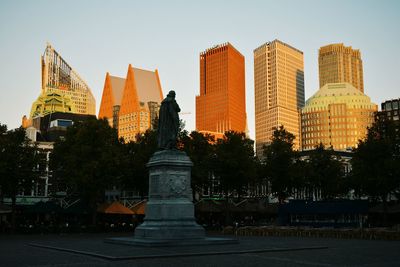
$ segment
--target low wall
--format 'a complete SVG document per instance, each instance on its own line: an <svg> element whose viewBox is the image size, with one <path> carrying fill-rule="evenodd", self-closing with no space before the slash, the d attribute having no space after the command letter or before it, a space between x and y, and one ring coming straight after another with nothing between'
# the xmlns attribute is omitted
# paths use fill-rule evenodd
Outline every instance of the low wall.
<svg viewBox="0 0 400 267"><path fill-rule="evenodd" d="M223 230L223 234L233 234L239 236L286 236L309 237L337 238L344 239L357 239L380 240L400 240L400 231L391 229L381 228L348 229L320 228L311 228L289 227L271 227L267 226L263 227L248 226L246 227L240 227L236 229L233 227L225 227Z"/></svg>

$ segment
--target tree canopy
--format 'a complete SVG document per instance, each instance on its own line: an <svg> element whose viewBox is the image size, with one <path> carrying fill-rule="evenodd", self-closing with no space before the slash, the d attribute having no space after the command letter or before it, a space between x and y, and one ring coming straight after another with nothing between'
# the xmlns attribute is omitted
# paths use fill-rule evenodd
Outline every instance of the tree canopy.
<svg viewBox="0 0 400 267"><path fill-rule="evenodd" d="M245 134L232 131L227 131L222 139L218 139L215 148L215 174L220 180L223 190L227 193L230 191L235 190L239 195L243 192L244 186L247 186L250 181L250 179L256 175L254 150L253 145L253 141L245 136Z"/></svg>
<svg viewBox="0 0 400 267"><path fill-rule="evenodd" d="M308 184L312 186L312 191L317 194L319 194L322 199L331 199L339 195L344 192L344 184L341 164L337 156L335 156L332 149L325 149L324 145L321 143L316 146L314 150L311 151L308 163L310 165L308 169L309 171L309 180Z"/></svg>
<svg viewBox="0 0 400 267"><path fill-rule="evenodd" d="M388 120L384 116L380 116L372 126L368 130L366 139L359 141L358 146L354 151L352 162L352 176L354 189L361 195L366 195L382 201L387 201L390 194L394 194L398 192L400 187L400 141L398 129L393 121Z"/></svg>
<svg viewBox="0 0 400 267"><path fill-rule="evenodd" d="M156 130L148 130L144 133L136 135L136 141L128 143L124 145L123 153L124 163L123 174L121 182L121 186L128 191L129 189L138 191L142 197L146 196L148 192L148 170L146 166L150 158L157 149L157 134Z"/></svg>
<svg viewBox="0 0 400 267"><path fill-rule="evenodd" d="M15 216L16 196L26 193L30 194L34 183L38 177L38 173L35 169L37 165L38 158L35 145L25 136L25 131L22 127L9 131L5 125L0 125L0 193L1 191L0 199L1 201L5 195L12 199L12 225L15 226Z"/></svg>
<svg viewBox="0 0 400 267"><path fill-rule="evenodd" d="M293 188L294 182L293 168L295 160L295 153L293 149L293 142L296 137L282 126L274 130L271 144L267 146L264 146L264 150L263 154L267 177L271 184L271 190L278 198L280 202L284 201L291 193Z"/></svg>
<svg viewBox="0 0 400 267"><path fill-rule="evenodd" d="M192 131L189 135L183 136L181 140L184 150L191 159L193 163L191 174L192 178L192 187L200 189L209 186L209 178L213 170L212 161L214 157L215 149L215 142L214 137L208 134L203 134L196 131Z"/></svg>
<svg viewBox="0 0 400 267"><path fill-rule="evenodd" d="M97 204L103 202L106 189L110 188L118 183L121 175L121 143L118 139L116 130L110 127L107 120L100 120L92 119L80 123L76 123L68 128L65 139L55 142L50 164L57 179L64 181L66 185L66 190L69 195L76 195L86 201L93 210L93 223L95 223L95 216Z"/></svg>

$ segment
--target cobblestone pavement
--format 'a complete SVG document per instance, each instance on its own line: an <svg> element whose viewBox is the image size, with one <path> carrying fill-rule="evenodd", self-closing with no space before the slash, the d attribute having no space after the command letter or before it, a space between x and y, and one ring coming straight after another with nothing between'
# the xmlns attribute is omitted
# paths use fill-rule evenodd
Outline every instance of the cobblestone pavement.
<svg viewBox="0 0 400 267"><path fill-rule="evenodd" d="M239 244L225 245L166 247L149 248L110 244L103 242L106 237L130 236L127 234L81 234L47 235L20 235L16 236L6 235L0 236L0 266L8 267L19 266L139 266L216 266L220 267L227 266L400 266L400 241L355 240L316 238L284 237L239 237Z"/></svg>

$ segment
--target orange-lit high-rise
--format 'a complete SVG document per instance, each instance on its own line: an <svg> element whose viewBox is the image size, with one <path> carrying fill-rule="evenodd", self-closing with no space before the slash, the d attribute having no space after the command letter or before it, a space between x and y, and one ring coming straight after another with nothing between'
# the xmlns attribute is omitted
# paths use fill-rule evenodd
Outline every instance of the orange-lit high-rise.
<svg viewBox="0 0 400 267"><path fill-rule="evenodd" d="M99 114L99 118L107 118L110 125L117 129L119 137L123 137L126 142L135 140L137 134L142 133L151 128L158 114L158 110L163 97L161 86L157 69L154 72L135 68L129 65L126 79L112 76L107 73L105 81Z"/></svg>
<svg viewBox="0 0 400 267"><path fill-rule="evenodd" d="M225 43L208 49L200 54L200 95L196 96L196 127L197 131L210 133L218 137L222 136L224 132L231 130L239 132L246 132L246 126L245 88L245 65L244 56L229 43Z"/></svg>

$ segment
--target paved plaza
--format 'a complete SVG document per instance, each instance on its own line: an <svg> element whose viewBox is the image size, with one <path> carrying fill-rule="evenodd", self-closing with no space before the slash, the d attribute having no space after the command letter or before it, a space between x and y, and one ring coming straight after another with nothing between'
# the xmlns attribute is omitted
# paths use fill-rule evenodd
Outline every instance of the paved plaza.
<svg viewBox="0 0 400 267"><path fill-rule="evenodd" d="M400 266L400 241L358 240L290 237L239 237L239 244L223 245L166 247L156 247L152 248L110 244L103 242L104 238L131 236L127 234L110 234L26 235L15 236L7 235L0 236L0 266L8 267L17 266L151 266L216 266L220 267L225 266Z"/></svg>

